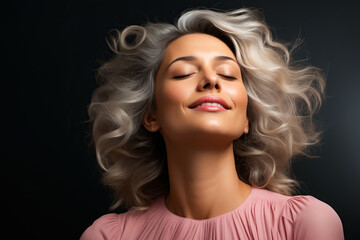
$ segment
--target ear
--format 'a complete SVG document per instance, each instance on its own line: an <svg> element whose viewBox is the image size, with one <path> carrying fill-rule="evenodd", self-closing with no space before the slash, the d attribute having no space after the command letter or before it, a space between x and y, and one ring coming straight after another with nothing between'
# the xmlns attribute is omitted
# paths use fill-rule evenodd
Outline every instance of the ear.
<svg viewBox="0 0 360 240"><path fill-rule="evenodd" d="M143 124L146 129L151 132L156 132L160 127L155 115L151 112L150 111L146 111L143 118Z"/></svg>
<svg viewBox="0 0 360 240"><path fill-rule="evenodd" d="M246 120L246 121L244 125L244 129L243 133L246 134L248 134L249 130L249 121L247 117Z"/></svg>

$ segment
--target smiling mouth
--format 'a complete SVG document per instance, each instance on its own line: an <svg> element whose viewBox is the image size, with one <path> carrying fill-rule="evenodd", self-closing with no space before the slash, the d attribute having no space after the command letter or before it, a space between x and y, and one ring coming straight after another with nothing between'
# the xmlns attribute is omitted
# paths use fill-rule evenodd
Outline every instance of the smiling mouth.
<svg viewBox="0 0 360 240"><path fill-rule="evenodd" d="M190 109L206 111L222 111L229 110L230 108L224 100L218 97L210 96L206 96L199 99L189 106Z"/></svg>
<svg viewBox="0 0 360 240"><path fill-rule="evenodd" d="M225 107L218 103L210 102L204 102L206 103L202 103L196 106L192 107L189 107L192 109L204 106L209 106L220 107L224 109L226 109Z"/></svg>

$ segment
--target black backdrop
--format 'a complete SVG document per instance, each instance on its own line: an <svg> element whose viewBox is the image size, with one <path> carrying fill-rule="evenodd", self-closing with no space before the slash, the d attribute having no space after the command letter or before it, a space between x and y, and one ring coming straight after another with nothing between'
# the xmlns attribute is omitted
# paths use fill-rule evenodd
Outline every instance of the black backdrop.
<svg viewBox="0 0 360 240"><path fill-rule="evenodd" d="M122 1L118 0L39 1L4 2L1 8L1 49L1 97L2 143L5 153L1 166L2 217L4 221L1 229L11 233L15 239L25 237L37 239L78 239L85 228L101 215L107 213L111 200L108 190L102 186L93 150L88 147L89 143L86 108L90 101L91 94L95 87L94 73L100 59L108 57L109 52L106 48L104 38L108 30L114 27L121 28L131 24L141 24L147 21L163 21L173 23L174 18L185 9L201 6L226 10L244 6L260 8L277 39L292 43L299 36L305 41L295 53L297 59L307 58L310 63L323 69L327 77L327 99L317 117L319 126L325 130L322 144L313 150L321 158L296 160L293 165L296 176L303 183L302 194L310 194L331 205L342 218L346 239L354 239L359 236L360 196L359 190L360 172L360 81L359 12L355 1L248 1L244 0L168 1Z"/></svg>

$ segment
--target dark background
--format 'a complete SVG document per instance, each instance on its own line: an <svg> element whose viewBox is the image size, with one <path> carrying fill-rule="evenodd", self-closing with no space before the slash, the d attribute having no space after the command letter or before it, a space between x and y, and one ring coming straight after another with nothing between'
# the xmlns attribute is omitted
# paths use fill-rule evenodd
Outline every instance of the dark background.
<svg viewBox="0 0 360 240"><path fill-rule="evenodd" d="M360 169L360 49L359 45L360 31L360 14L355 1L234 1L176 1L170 0L142 1L70 0L58 2L54 1L21 1L2 4L1 11L1 93L2 146L5 152L1 166L2 219L2 231L11 233L11 239L29 238L34 239L78 239L83 231L97 218L107 212L111 199L108 190L101 185L99 172L93 150L89 146L87 107L96 84L94 76L99 60L108 57L109 51L105 46L104 39L109 29L116 27L121 29L128 25L145 23L149 20L157 22L162 21L173 23L183 10L200 6L228 10L245 6L260 8L272 30L275 38L284 42L294 42L299 35L305 41L295 53L295 59L307 58L311 64L323 69L327 77L327 99L317 117L318 123L324 131L322 144L313 150L320 158L295 160L294 172L303 185L301 194L310 194L332 206L342 218L346 239L355 239L359 237Z"/></svg>

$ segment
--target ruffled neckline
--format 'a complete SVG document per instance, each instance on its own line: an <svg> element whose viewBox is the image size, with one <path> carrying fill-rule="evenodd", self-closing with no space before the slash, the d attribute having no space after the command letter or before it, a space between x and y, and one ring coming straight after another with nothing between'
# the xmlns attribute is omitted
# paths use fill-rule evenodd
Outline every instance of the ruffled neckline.
<svg viewBox="0 0 360 240"><path fill-rule="evenodd" d="M248 206L254 194L254 187L251 187L250 193L247 197L244 202L242 202L239 206L234 209L230 211L211 218L203 219L196 219L188 218L177 215L169 210L166 206L165 201L165 196L159 197L155 204L160 208L164 215L166 215L175 220L182 221L191 221L201 223L207 222L220 221L225 218L232 217L233 215L246 208L247 204Z"/></svg>

